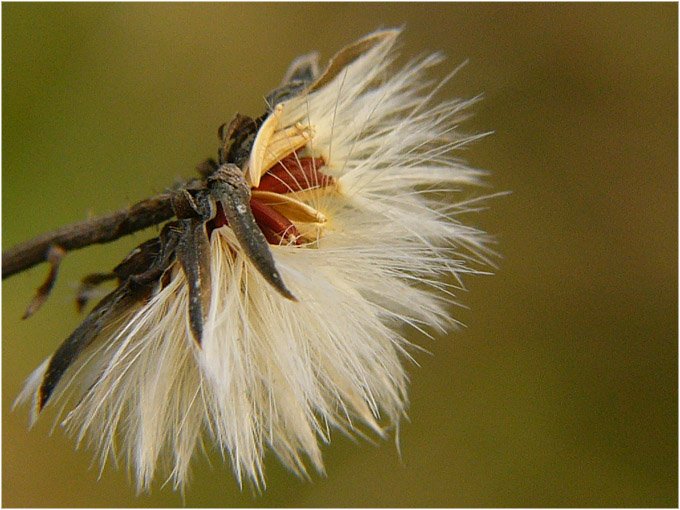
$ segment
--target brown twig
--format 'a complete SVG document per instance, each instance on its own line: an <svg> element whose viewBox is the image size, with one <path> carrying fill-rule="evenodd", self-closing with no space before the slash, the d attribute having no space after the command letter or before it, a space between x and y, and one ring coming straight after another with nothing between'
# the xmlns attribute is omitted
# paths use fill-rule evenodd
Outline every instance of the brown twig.
<svg viewBox="0 0 680 510"><path fill-rule="evenodd" d="M139 202L128 208L120 210L109 215L66 226L22 243L2 253L2 280L48 260L51 248L57 246L66 251L72 251L94 244L101 244L110 242L143 229L164 222L175 215L171 203L172 193L165 193Z"/></svg>

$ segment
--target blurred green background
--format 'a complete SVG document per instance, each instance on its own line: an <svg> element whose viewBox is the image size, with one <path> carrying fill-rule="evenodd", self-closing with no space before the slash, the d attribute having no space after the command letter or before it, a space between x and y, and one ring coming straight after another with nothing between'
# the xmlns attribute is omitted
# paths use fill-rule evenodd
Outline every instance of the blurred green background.
<svg viewBox="0 0 680 510"><path fill-rule="evenodd" d="M462 153L472 165L493 171L490 191L513 190L513 194L493 201L489 210L468 219L497 236L503 257L495 276L469 278L462 300L469 308L454 311L467 328L448 337L420 341L434 356L418 355L419 367L411 366L410 421L401 428L401 461L392 442L355 443L336 433L324 452L328 475L302 483L269 457L266 494L258 497L239 489L220 457L197 458L185 504L196 506L677 506L677 157L677 5L669 4L394 4L152 4L2 4L3 248L58 226L123 207L164 188L177 177L192 175L195 164L216 151L216 128L235 113L260 114L263 95L278 83L292 57L317 48L325 59L346 43L381 26L405 26L404 53L409 56L440 49L450 57L440 76L468 57L471 63L445 88L444 96L485 95L465 129L496 132ZM100 480L90 451L74 451L72 442L48 418L27 432L27 409L9 410L24 378L75 328L79 320L72 303L77 280L88 272L110 268L148 234L143 233L111 245L95 247L68 255L50 302L30 321L18 320L47 269L43 266L3 282L3 506L179 506L182 496L157 483L151 495L136 496L125 471L107 467Z"/></svg>

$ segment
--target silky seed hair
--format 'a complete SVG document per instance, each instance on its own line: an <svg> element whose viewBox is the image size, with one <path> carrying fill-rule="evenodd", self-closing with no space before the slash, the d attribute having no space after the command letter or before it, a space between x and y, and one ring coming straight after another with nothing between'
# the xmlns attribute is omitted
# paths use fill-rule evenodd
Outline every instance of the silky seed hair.
<svg viewBox="0 0 680 510"><path fill-rule="evenodd" d="M293 472L306 478L309 467L323 474L324 467L320 444L330 442L335 428L351 435L388 435L396 430L408 407L406 370L417 348L405 336L445 333L458 324L451 311L463 274L482 272L491 254L487 234L463 222L465 213L477 209L482 198L468 199L485 174L457 160L456 151L480 136L460 133L457 126L475 100L436 100L443 83L427 76L444 59L437 53L396 68L398 29L373 33L341 51L311 84L303 81L268 97L271 102L243 169L251 190L253 211L266 238L278 272L294 300L277 291L247 255L229 224L212 221L209 243L209 295L199 342L195 341L196 326L190 315L190 283L178 260L172 263L149 298L115 313L57 384L47 408L54 407L65 430L97 453L102 468L109 462L128 465L140 490L148 490L157 476L182 490L188 482L191 460L198 450L217 450L230 462L239 485L246 481L258 488L265 488L264 454L270 449ZM32 422L39 416L38 395L50 358L30 376L17 402L33 402ZM309 69L317 65L314 53L295 62L310 62Z"/></svg>

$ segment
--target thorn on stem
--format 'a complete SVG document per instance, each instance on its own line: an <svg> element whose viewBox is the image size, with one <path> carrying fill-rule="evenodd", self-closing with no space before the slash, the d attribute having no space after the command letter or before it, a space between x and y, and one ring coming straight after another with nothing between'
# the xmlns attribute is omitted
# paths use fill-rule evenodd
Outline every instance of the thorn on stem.
<svg viewBox="0 0 680 510"><path fill-rule="evenodd" d="M76 299L76 306L78 313L82 313L87 304L92 296L93 290L102 283L118 278L115 273L93 273L83 278L77 292Z"/></svg>
<svg viewBox="0 0 680 510"><path fill-rule="evenodd" d="M53 287L57 277L59 266L66 252L61 246L55 245L51 245L48 249L46 260L50 265L50 270L46 279L42 285L37 289L36 294L30 303L21 319L26 319L33 315L44 303L47 299Z"/></svg>

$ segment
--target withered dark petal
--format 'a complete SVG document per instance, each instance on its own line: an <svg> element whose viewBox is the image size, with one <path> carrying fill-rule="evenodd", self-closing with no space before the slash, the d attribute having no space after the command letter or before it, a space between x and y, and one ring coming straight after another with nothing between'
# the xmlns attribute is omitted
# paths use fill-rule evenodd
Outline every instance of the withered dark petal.
<svg viewBox="0 0 680 510"><path fill-rule="evenodd" d="M183 269L189 288L189 313L191 330L195 340L200 347L203 331L203 327L209 307L211 291L210 243L204 220L192 219L183 221L183 232L177 247L177 257Z"/></svg>
<svg viewBox="0 0 680 510"><path fill-rule="evenodd" d="M209 184L214 197L220 202L226 218L246 256L265 279L269 283L283 296L290 300L298 301L285 285L277 268L265 236L258 226L250 206L251 193L244 179L240 169L234 165L225 164L212 177Z"/></svg>
<svg viewBox="0 0 680 510"><path fill-rule="evenodd" d="M42 410L49 400L55 388L67 370L96 338L104 328L129 308L151 296L156 284L175 257L175 251L178 241L177 222L170 222L163 228L159 237L146 241L133 250L113 271L119 278L126 278L116 289L101 300L78 327L60 346L50 359L49 363L38 392L38 409Z"/></svg>
<svg viewBox="0 0 680 510"><path fill-rule="evenodd" d="M54 390L66 371L97 336L108 323L122 312L151 293L151 289L132 285L128 282L105 297L70 336L63 342L51 358L39 390L38 401L38 409L42 410L49 400Z"/></svg>

